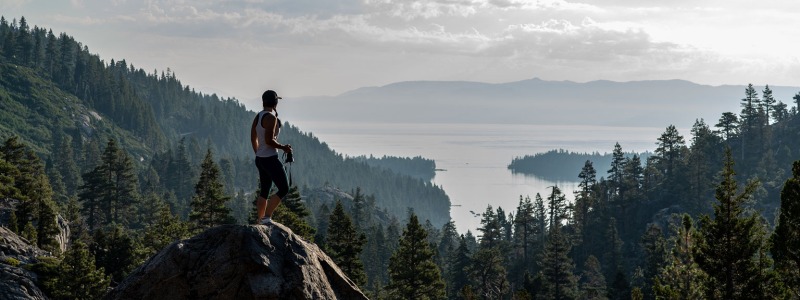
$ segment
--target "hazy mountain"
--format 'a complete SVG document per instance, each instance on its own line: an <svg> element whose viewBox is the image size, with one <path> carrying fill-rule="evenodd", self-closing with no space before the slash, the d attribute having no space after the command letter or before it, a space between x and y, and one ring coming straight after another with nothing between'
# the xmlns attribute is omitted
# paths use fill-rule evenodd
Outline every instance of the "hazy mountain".
<svg viewBox="0 0 800 300"><path fill-rule="evenodd" d="M290 111L294 119L330 121L339 120L374 122L406 122L459 123L464 122L534 124L561 124L659 127L674 124L679 127L690 127L697 118L703 118L712 125L719 119L721 112L730 111L737 113L741 110L740 101L744 96L745 86L708 86L680 80L644 81L625 82L595 81L584 83L532 79L520 81L496 84L456 81L418 81L394 83L385 86L361 88L331 97L306 97L284 101L283 110ZM771 87L776 99L788 104L795 102L791 97L800 91L800 87ZM756 86L760 94L764 86Z"/></svg>

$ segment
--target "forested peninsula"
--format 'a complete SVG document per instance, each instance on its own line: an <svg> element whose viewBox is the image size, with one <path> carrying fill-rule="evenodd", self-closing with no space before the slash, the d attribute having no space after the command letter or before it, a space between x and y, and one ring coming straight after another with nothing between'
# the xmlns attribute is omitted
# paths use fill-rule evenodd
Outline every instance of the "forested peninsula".
<svg viewBox="0 0 800 300"><path fill-rule="evenodd" d="M284 123L280 139L294 146L296 163L292 165L293 187L273 218L307 241L318 245L370 299L800 299L800 122L800 92L790 106L773 98L769 87L759 91L751 85L742 92L740 112L723 112L713 126L699 119L687 135L666 123L663 135L653 138L658 147L651 156L625 155L624 145L616 144L607 165L586 160L574 176L579 183L577 191L562 191L557 185L534 195L521 195L517 208L486 207L478 232L459 233L449 217L450 202L443 190L427 181L394 171L396 159L352 158L338 154L312 134L303 132L292 123ZM252 202L258 185L247 133L254 114L236 100L202 93L182 84L173 71L145 71L124 60L104 60L67 34L29 25L24 18L10 20L0 17L0 220L0 272L14 278L33 273L23 283L3 280L0 284L21 284L51 299L101 299L146 261L168 246L226 224L253 224ZM565 193L575 193L575 202L567 203Z"/></svg>

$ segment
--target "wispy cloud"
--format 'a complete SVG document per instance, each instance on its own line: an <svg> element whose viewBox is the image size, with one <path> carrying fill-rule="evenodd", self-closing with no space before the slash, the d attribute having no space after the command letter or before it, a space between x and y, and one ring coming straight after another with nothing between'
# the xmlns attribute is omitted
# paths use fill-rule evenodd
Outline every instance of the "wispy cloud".
<svg viewBox="0 0 800 300"><path fill-rule="evenodd" d="M27 12L43 11L41 17L64 27L138 35L137 41L121 41L118 48L127 49L166 51L163 41L172 41L204 50L190 56L227 61L229 56L248 57L267 52L287 66L303 64L316 57L313 69L320 74L337 74L337 79L297 86L327 86L314 93L334 93L353 87L380 84L411 78L418 72L418 79L445 79L493 81L534 77L581 80L606 79L622 80L683 78L704 83L742 83L754 78L776 77L775 83L786 83L797 78L800 41L790 37L800 35L800 21L793 12L800 10L800 1L778 0L756 6L745 0L680 0L665 2L626 0L349 0L329 1L307 0L146 0L142 1L72 0L74 5L58 11L48 10L44 1L6 0L0 7L15 6ZM341 65L352 66L348 74L341 74ZM176 56L174 66L180 68L182 56ZM214 51L209 45L226 45ZM297 78L309 78L304 72ZM282 76L293 76L290 70Z"/></svg>

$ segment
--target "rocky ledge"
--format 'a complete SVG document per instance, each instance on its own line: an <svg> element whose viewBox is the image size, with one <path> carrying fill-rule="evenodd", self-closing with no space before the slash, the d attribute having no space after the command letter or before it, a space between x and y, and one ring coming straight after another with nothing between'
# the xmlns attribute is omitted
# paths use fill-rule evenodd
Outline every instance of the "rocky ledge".
<svg viewBox="0 0 800 300"><path fill-rule="evenodd" d="M147 261L109 293L106 299L367 299L359 289L319 247L302 239L285 226L276 223L268 226L259 225L245 226L229 225L212 228L190 239L175 242Z"/></svg>

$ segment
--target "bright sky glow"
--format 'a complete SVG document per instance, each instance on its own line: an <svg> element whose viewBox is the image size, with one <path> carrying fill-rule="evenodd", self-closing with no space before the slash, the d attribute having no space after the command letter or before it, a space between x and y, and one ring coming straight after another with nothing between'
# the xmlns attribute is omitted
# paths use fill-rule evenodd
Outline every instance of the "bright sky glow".
<svg viewBox="0 0 800 300"><path fill-rule="evenodd" d="M334 95L357 88L410 80L463 80L489 82L507 82L537 77L547 80L591 81L601 79L624 81L659 79L683 79L705 84L798 85L800 66L800 1L686 0L664 1L619 0L432 0L409 1L383 0L192 0L73 0L69 1L3 0L0 4L0 14L9 20L25 16L29 24L69 33L107 61L123 59L150 72L170 68L183 82L200 91L234 97L254 109L264 88L276 89L283 97Z"/></svg>

